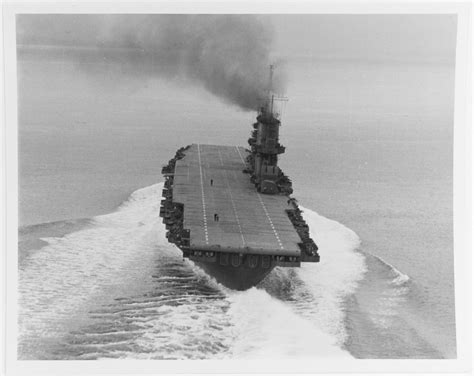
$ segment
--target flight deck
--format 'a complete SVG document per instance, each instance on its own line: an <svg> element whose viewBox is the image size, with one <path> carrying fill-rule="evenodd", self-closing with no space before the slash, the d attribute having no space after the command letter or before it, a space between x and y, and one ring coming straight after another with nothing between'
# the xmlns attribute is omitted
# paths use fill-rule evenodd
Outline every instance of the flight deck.
<svg viewBox="0 0 474 376"><path fill-rule="evenodd" d="M301 239L285 211L292 208L288 202L288 197L283 195L271 195L258 193L248 174L242 171L246 168L245 158L249 154L244 147L194 144L187 149L183 158L176 161L173 186L173 202L184 204L183 228L190 231L190 249L223 252L295 256L299 256Z"/></svg>

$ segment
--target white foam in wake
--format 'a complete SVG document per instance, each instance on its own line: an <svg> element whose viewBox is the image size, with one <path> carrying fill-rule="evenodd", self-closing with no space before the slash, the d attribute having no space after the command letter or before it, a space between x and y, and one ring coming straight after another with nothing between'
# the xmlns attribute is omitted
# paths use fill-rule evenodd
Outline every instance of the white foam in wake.
<svg viewBox="0 0 474 376"><path fill-rule="evenodd" d="M323 357L321 358L336 357L349 357L348 353L339 348L334 338L327 334L315 323L296 314L292 308L284 303L272 297L265 291L253 288L245 292L235 293L230 298L232 303L229 311L233 325L235 338L232 346L231 357L239 359L269 359Z"/></svg>
<svg viewBox="0 0 474 376"><path fill-rule="evenodd" d="M370 255L371 265L371 272L375 274L378 282L376 286L371 286L371 294L378 297L376 300L372 300L366 316L378 327L384 329L388 329L394 325L394 319L400 318L400 308L404 306L410 290L410 277L400 271L392 265L376 255Z"/></svg>
<svg viewBox="0 0 474 376"><path fill-rule="evenodd" d="M310 235L315 241L319 248L320 262L315 264L305 263L298 271L299 277L305 282L302 289L306 295L310 293L313 299L306 298L301 305L301 310L310 317L327 333L336 336L339 344L343 344L348 337L344 325L345 313L343 307L345 299L356 290L358 283L364 276L367 269L364 256L356 251L360 244L360 239L353 231L336 221L328 219L308 209L303 209L303 216L310 228Z"/></svg>
<svg viewBox="0 0 474 376"><path fill-rule="evenodd" d="M164 357L163 351L172 344L174 349L169 355L180 358L224 357L235 358L254 358L349 357L348 353L341 348L346 338L344 326L344 301L355 289L365 270L364 257L354 250L360 245L357 235L339 223L323 217L309 210L304 210L304 216L310 227L312 235L319 247L322 262L315 264L305 264L300 268L279 268L273 272L273 278L295 278L291 300L273 298L266 290L253 288L244 292L236 292L223 288L227 298L193 303L192 295L188 303L158 308L156 320L147 321L148 328L135 342L146 350L144 354L127 354L131 357L149 356ZM20 332L28 344L31 338L54 337L82 325L87 325L88 313L94 306L107 303L107 299L126 296L142 296L144 292L139 288L149 288L156 261L163 255L180 252L166 241L164 227L159 216L162 183L137 190L116 212L94 218L93 226L61 237L45 239L50 243L27 258L20 268Z"/></svg>
<svg viewBox="0 0 474 376"><path fill-rule="evenodd" d="M305 209L304 217L311 229L311 235L318 245L322 261L317 264L303 264L301 268L295 269L279 268L273 272L275 278L299 278L300 282L293 281L294 289L291 301L282 301L270 296L266 291L254 288L244 292L230 293L231 307L229 311L233 323L235 339L232 349L232 357L241 358L261 358L330 357L346 357L350 356L342 347L347 336L344 324L345 315L343 307L344 299L355 291L358 282L364 275L366 268L363 255L355 251L360 243L358 236L352 231L341 224L323 217L312 211Z"/></svg>
<svg viewBox="0 0 474 376"><path fill-rule="evenodd" d="M160 205L162 184L157 184L137 191L131 197L131 201L123 206L116 212L94 218L94 226L72 233L60 238L46 238L48 245L30 255L20 267L19 275L20 309L20 332L28 337L54 336L56 332L60 333L64 326L71 328L80 323L80 319L87 311L89 304L94 298L99 301L120 294L121 287L128 292L134 286L139 286L140 279L149 278L151 273L146 273L144 268L151 268L156 253L155 244L167 244L158 214Z"/></svg>
<svg viewBox="0 0 474 376"><path fill-rule="evenodd" d="M396 286L400 286L404 284L410 280L410 277L407 275L398 270L396 267L379 257L374 255L371 255L375 258L381 263L391 270L390 271L395 275L391 283Z"/></svg>

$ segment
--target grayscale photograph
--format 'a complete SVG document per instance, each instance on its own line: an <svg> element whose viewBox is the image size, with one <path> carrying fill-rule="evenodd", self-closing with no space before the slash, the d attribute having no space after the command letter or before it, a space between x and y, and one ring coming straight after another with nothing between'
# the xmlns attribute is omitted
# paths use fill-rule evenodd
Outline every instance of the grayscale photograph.
<svg viewBox="0 0 474 376"><path fill-rule="evenodd" d="M453 150L457 25L457 14L200 14L69 13L15 14L18 136L18 195L17 360L246 360L454 359L458 357L453 236Z"/></svg>

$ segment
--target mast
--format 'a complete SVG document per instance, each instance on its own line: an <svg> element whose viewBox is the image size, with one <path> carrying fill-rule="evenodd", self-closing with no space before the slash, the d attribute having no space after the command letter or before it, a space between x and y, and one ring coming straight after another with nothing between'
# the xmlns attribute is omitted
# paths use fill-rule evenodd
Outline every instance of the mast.
<svg viewBox="0 0 474 376"><path fill-rule="evenodd" d="M275 94L273 87L273 79L275 67L272 63L269 66L269 77L267 89L267 99L266 103L264 107L264 112L271 118L278 119L281 115L281 113L275 113L275 101L283 102L288 101L288 98L280 95Z"/></svg>

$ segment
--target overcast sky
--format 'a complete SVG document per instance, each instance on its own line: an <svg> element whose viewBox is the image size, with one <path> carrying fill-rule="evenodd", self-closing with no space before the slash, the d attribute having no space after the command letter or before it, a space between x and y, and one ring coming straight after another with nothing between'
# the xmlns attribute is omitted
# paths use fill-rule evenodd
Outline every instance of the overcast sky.
<svg viewBox="0 0 474 376"><path fill-rule="evenodd" d="M392 57L407 58L449 58L454 56L456 41L456 16L450 15L310 15L292 16L288 15L272 17L275 26L277 50L286 51L290 54L330 57L334 56L364 58Z"/></svg>
<svg viewBox="0 0 474 376"><path fill-rule="evenodd" d="M322 58L333 57L370 59L374 58L419 59L435 59L452 60L455 54L456 34L456 15L273 15L263 17L265 22L271 22L275 33L274 44L275 54L279 56L310 56ZM85 15L19 15L18 20L18 44L94 45L98 43L104 30L113 16L101 15L97 16Z"/></svg>

